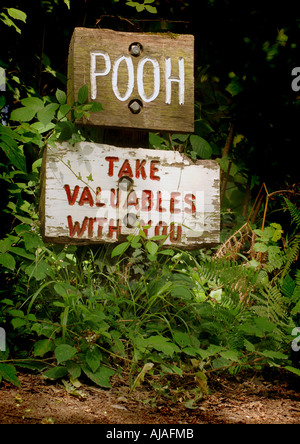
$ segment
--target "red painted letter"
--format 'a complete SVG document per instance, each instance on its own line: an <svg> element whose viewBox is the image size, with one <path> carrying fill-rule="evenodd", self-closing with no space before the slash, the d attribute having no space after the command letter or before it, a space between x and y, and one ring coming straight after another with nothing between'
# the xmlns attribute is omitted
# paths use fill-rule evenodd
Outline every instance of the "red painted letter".
<svg viewBox="0 0 300 444"><path fill-rule="evenodd" d="M185 207L184 211L188 214L194 214L196 211L196 207L194 202L193 201L197 198L192 194L187 194L184 199L186 204L190 205L192 207L190 208Z"/></svg>
<svg viewBox="0 0 300 444"><path fill-rule="evenodd" d="M146 175L145 168L146 160L141 160L143 161L137 160L136 161L136 178L139 178L141 173L141 175L144 180L146 179Z"/></svg>
<svg viewBox="0 0 300 444"><path fill-rule="evenodd" d="M151 211L153 207L153 192L150 190L143 190L142 193L142 199L141 197L142 204L141 202L142 207L141 210L144 211Z"/></svg>
<svg viewBox="0 0 300 444"><path fill-rule="evenodd" d="M73 194L71 196L70 187L69 185L65 185L64 188L66 192L69 205L74 205L79 192L80 187L77 185L75 186Z"/></svg>
<svg viewBox="0 0 300 444"><path fill-rule="evenodd" d="M92 207L94 204L93 198L90 191L89 187L85 186L87 187L84 188L79 201L79 205L82 206L85 204L83 203L90 203L88 204Z"/></svg>
<svg viewBox="0 0 300 444"><path fill-rule="evenodd" d="M112 177L113 175L113 164L115 161L119 161L119 158L117 157L113 157L107 156L109 157L105 157L105 160L109 162L108 176Z"/></svg>
<svg viewBox="0 0 300 444"><path fill-rule="evenodd" d="M150 179L154 180L158 180L159 182L160 178L160 177L154 175L158 170L158 168L154 165L159 165L160 163L160 161L152 160L150 164Z"/></svg>
<svg viewBox="0 0 300 444"><path fill-rule="evenodd" d="M172 243L179 242L181 241L182 231L182 226L178 225L177 227L176 225L177 232L175 236L175 224L173 223L170 228L170 240Z"/></svg>
<svg viewBox="0 0 300 444"><path fill-rule="evenodd" d="M120 178L124 176L127 176L131 178L132 180L133 176L132 170L130 166L129 160L126 159L123 164L121 168L120 169L118 176Z"/></svg>
<svg viewBox="0 0 300 444"><path fill-rule="evenodd" d="M179 192L171 192L170 205L170 213L178 214L182 211L178 208L174 208L176 207L174 206L180 202L176 197L178 197L182 194Z"/></svg>
<svg viewBox="0 0 300 444"><path fill-rule="evenodd" d="M73 224L72 217L70 216L67 217L68 222L70 237L74 237L77 233L78 237L82 237L87 226L89 221L89 218L87 217L84 218L81 228L79 222L77 221Z"/></svg>
<svg viewBox="0 0 300 444"><path fill-rule="evenodd" d="M161 191L158 191L157 194L157 206L156 211L161 212L166 212L167 210L165 208L161 207L162 199L161 195Z"/></svg>
<svg viewBox="0 0 300 444"><path fill-rule="evenodd" d="M100 202L101 196L101 187L97 187L96 190L96 205L97 207L101 207L105 206L105 203Z"/></svg>
<svg viewBox="0 0 300 444"><path fill-rule="evenodd" d="M160 235L160 228L162 228L162 235L167 235L167 229L168 227L166 223L161 221L155 226L155 236Z"/></svg>
<svg viewBox="0 0 300 444"><path fill-rule="evenodd" d="M121 233L121 225L120 225L118 220L117 222L117 226L114 226L114 220L112 219L110 219L109 226L109 231L108 235L110 239L111 238L113 237L113 233L116 233L116 237L118 241L119 236Z"/></svg>

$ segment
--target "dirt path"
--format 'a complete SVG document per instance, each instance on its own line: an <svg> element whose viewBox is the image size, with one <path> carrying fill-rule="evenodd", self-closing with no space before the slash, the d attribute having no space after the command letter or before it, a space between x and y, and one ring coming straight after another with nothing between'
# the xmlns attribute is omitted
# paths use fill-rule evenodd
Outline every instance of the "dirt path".
<svg viewBox="0 0 300 444"><path fill-rule="evenodd" d="M173 404L170 400L157 398L154 404L155 393L146 386L138 388L132 396L128 396L128 388L117 382L111 390L105 390L85 385L80 386L80 397L70 394L62 384L47 383L41 376L21 374L19 378L21 382L21 389L5 383L0 386L0 424L28 424L32 423L77 424L172 424L247 423L251 424L262 423L274 423L300 424L300 405L299 382L291 384L279 380L271 382L258 377L247 379L242 378L231 380L220 378L214 380L210 395L199 403L196 408L188 409L179 401Z"/></svg>

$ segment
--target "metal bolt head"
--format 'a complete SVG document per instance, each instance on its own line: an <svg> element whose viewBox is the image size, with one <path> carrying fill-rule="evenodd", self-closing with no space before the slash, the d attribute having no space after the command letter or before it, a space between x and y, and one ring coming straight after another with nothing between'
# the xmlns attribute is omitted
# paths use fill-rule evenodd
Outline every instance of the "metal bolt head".
<svg viewBox="0 0 300 444"><path fill-rule="evenodd" d="M131 44L129 48L129 51L132 56L136 57L140 56L140 55L142 51L142 45L140 43L136 42L135 42Z"/></svg>
<svg viewBox="0 0 300 444"><path fill-rule="evenodd" d="M131 102L130 101L129 107L130 111L134 114L136 114L140 113L140 112L142 108L142 104L138 102L140 101L134 100Z"/></svg>

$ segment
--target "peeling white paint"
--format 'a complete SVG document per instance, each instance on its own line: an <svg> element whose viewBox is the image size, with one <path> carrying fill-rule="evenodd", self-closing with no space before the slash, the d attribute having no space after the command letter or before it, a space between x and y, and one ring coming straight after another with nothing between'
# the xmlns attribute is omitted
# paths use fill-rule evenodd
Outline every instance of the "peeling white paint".
<svg viewBox="0 0 300 444"><path fill-rule="evenodd" d="M45 169L45 205L44 210L45 228L45 238L55 242L90 243L99 242L117 242L122 235L137 234L138 229L134 222L138 221L141 227L151 225L144 231L149 239L158 234L168 234L167 244L182 246L189 248L205 244L217 243L219 239L220 210L219 205L219 166L217 162L209 160L194 163L178 152L141 149L126 149L107 145L82 142L73 147L65 143L58 145L55 150L48 148ZM126 185L119 185L124 180Z"/></svg>

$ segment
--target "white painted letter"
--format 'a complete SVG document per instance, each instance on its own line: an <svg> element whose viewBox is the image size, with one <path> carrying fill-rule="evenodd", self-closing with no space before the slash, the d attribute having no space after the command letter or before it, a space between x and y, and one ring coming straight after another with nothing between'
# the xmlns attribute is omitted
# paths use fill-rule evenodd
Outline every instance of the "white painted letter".
<svg viewBox="0 0 300 444"><path fill-rule="evenodd" d="M113 66L112 81L112 88L116 97L121 101L126 101L131 95L133 91L134 85L134 70L132 61L130 56L120 56L115 62ZM120 94L118 87L118 71L120 63L124 60L126 62L128 73L128 83L127 90L123 98Z"/></svg>
<svg viewBox="0 0 300 444"><path fill-rule="evenodd" d="M107 75L110 71L111 67L111 63L110 58L107 52L103 51L99 51L95 52L91 52L90 76L91 86L91 100L95 100L97 96L97 90L96 77L99 76L103 76ZM97 72L96 69L96 56L100 56L104 58L105 62L105 68L103 71Z"/></svg>
<svg viewBox="0 0 300 444"><path fill-rule="evenodd" d="M159 93L160 89L160 70L158 61L154 58L153 59L145 57L140 60L137 70L137 75L138 91L141 98L144 102L150 102L156 99ZM144 83L143 81L144 65L148 62L152 63L154 70L154 89L153 93L149 96L145 96Z"/></svg>
<svg viewBox="0 0 300 444"><path fill-rule="evenodd" d="M185 73L184 60L181 56L178 61L179 71L179 76L172 76L171 73L171 61L170 57L166 57L165 62L165 71L166 93L166 104L171 104L171 83L176 81L179 85L179 104L182 105L184 104L185 86Z"/></svg>
<svg viewBox="0 0 300 444"><path fill-rule="evenodd" d="M293 90L293 91L298 92L300 89L300 83L299 85L300 79L300 67L295 67L294 69L293 67L292 74L294 76L298 76L294 79L293 80L291 86Z"/></svg>

